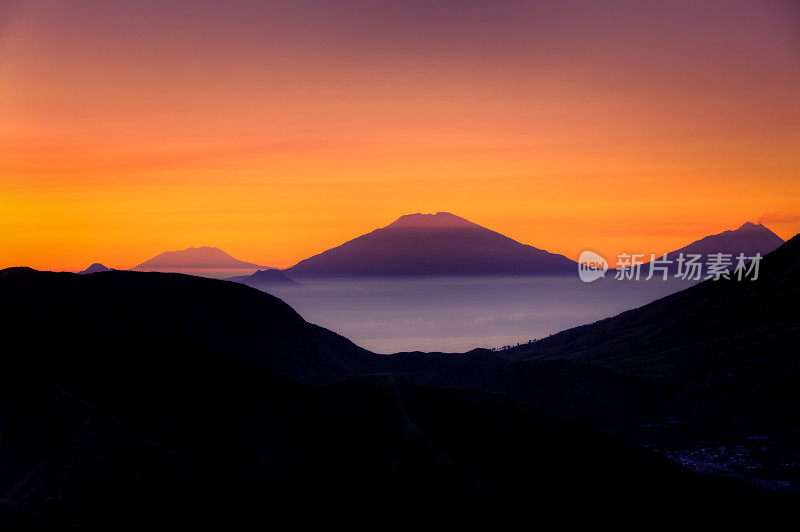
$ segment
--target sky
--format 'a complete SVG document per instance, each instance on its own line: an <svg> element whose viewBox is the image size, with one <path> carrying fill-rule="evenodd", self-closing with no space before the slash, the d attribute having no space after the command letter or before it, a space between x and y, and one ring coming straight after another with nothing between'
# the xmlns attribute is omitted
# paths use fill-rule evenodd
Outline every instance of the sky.
<svg viewBox="0 0 800 532"><path fill-rule="evenodd" d="M574 258L585 248L611 256L621 252L666 252L709 234L760 220L786 240L800 230L800 3L793 1L428 1L416 0L170 1L0 0L0 267L26 265L41 269L76 270L98 261L115 268L129 268L161 252L205 245L219 247L241 260L282 268L410 213L449 211L526 243Z"/></svg>

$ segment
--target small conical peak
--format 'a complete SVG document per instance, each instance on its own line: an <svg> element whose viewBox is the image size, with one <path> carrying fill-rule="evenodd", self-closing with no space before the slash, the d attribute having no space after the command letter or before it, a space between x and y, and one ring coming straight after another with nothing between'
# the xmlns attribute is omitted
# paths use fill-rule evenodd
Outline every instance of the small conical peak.
<svg viewBox="0 0 800 532"><path fill-rule="evenodd" d="M111 271L111 268L109 268L100 263L93 263L86 269L78 273L84 274L89 273L94 273L107 271Z"/></svg>
<svg viewBox="0 0 800 532"><path fill-rule="evenodd" d="M268 283L290 285L298 285L300 284L286 276L282 271L274 268L268 268L264 269L260 269L253 273L253 274L246 278L245 282L256 283Z"/></svg>
<svg viewBox="0 0 800 532"><path fill-rule="evenodd" d="M439 228L478 227L478 225L463 218L447 212L438 212L433 214L418 213L403 215L391 224L385 228Z"/></svg>

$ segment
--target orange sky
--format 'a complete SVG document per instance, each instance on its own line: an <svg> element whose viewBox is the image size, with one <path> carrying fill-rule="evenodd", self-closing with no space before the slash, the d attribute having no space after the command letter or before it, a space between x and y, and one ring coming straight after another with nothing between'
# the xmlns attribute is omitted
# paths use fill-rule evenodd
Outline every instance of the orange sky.
<svg viewBox="0 0 800 532"><path fill-rule="evenodd" d="M784 239L800 231L800 12L793 2L563 2L392 2L374 1L314 2L177 2L0 1L0 267L24 265L45 269L81 269L94 261L125 269L164 251L202 245L218 246L241 260L283 267L413 212L449 211L529 244L575 258L583 248L611 255L621 252L664 252L704 236L760 219Z"/></svg>

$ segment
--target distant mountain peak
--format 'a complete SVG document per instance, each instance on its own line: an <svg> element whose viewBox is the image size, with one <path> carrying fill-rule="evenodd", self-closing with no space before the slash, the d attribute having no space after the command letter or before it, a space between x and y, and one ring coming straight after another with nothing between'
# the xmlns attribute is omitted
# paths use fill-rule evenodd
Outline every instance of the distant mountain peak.
<svg viewBox="0 0 800 532"><path fill-rule="evenodd" d="M100 263L93 263L86 269L78 273L87 274L100 272L111 271L112 269L107 267Z"/></svg>
<svg viewBox="0 0 800 532"><path fill-rule="evenodd" d="M747 221L738 228L737 227L736 231L755 229L759 227L763 227L760 222L757 224L755 224L749 221Z"/></svg>
<svg viewBox="0 0 800 532"><path fill-rule="evenodd" d="M281 270L273 268L266 269L258 270L248 277L248 279L254 282L275 282L292 285L298 285L300 284L286 276Z"/></svg>
<svg viewBox="0 0 800 532"><path fill-rule="evenodd" d="M413 213L402 216L389 225L370 232L300 262L286 271L290 274L316 276L410 276L441 275L575 275L576 263L561 255L554 254L523 244L496 232L448 212L438 212L434 214Z"/></svg>
<svg viewBox="0 0 800 532"><path fill-rule="evenodd" d="M257 270L265 267L236 259L219 248L207 246L199 247L191 247L181 250L164 252L149 260L133 268L137 270L145 270L168 271L175 269L247 269Z"/></svg>
<svg viewBox="0 0 800 532"><path fill-rule="evenodd" d="M301 284L286 276L281 270L271 268L267 269L260 269L250 275L234 276L225 280L241 283L252 287L259 288L277 286L298 286Z"/></svg>
<svg viewBox="0 0 800 532"><path fill-rule="evenodd" d="M739 227L732 232L748 232L757 231L769 233L772 233L772 231L761 223L762 222L755 223L748 221Z"/></svg>
<svg viewBox="0 0 800 532"><path fill-rule="evenodd" d="M759 221L757 224L750 221L747 221L734 230L727 230L715 235L709 235L713 237L719 236L760 235L769 238L777 243L775 247L783 243L783 239L779 237L773 232Z"/></svg>
<svg viewBox="0 0 800 532"><path fill-rule="evenodd" d="M433 214L418 213L403 215L385 228L449 228L466 227L470 228L481 227L476 224L463 218L448 212L438 212Z"/></svg>
<svg viewBox="0 0 800 532"><path fill-rule="evenodd" d="M772 251L785 242L781 238L761 223L756 224L749 221L734 230L726 230L719 233L706 236L669 254L673 256L683 253L701 254L705 255L713 253L726 253L734 255L741 253L751 256L757 253L764 255Z"/></svg>

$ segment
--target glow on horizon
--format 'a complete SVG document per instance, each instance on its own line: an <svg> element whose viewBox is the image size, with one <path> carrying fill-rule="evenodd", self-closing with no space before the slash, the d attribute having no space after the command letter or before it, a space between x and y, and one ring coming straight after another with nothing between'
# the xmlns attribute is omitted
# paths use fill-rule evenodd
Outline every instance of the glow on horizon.
<svg viewBox="0 0 800 532"><path fill-rule="evenodd" d="M242 260L281 268L383 225L406 213L448 211L526 243L574 258L587 247L610 257L621 251L664 252L704 236L760 220L786 240L800 230L800 8L792 2L562 2L345 2L336 8L325 2L216 2L0 1L0 267L24 265L45 269L78 270L95 261L125 269L164 251L203 245L216 246Z"/></svg>

